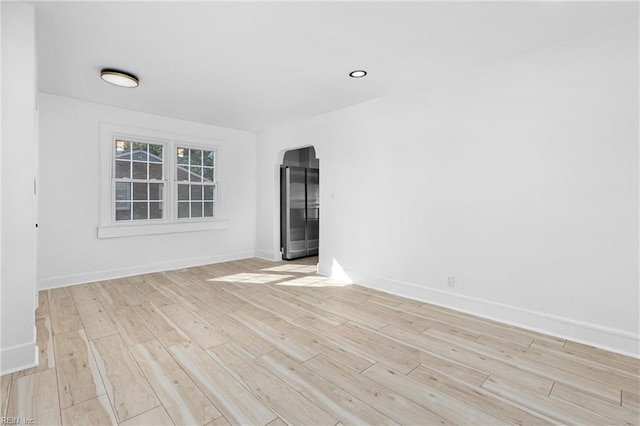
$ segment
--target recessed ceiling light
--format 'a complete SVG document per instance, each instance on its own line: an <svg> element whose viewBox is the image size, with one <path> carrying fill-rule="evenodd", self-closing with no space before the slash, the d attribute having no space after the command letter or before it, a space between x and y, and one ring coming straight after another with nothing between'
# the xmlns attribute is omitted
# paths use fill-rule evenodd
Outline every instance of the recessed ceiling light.
<svg viewBox="0 0 640 426"><path fill-rule="evenodd" d="M107 82L118 86L131 88L136 87L140 84L138 78L131 74L121 71L110 69L103 69L101 72L101 78Z"/></svg>
<svg viewBox="0 0 640 426"><path fill-rule="evenodd" d="M367 75L367 72L363 70L355 70L350 73L349 76L353 78L361 78Z"/></svg>

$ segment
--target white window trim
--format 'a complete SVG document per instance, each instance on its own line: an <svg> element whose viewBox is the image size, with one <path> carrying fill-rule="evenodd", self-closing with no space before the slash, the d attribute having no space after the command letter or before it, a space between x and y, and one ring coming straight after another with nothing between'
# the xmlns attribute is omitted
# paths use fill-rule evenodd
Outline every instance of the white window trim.
<svg viewBox="0 0 640 426"><path fill-rule="evenodd" d="M170 149L170 140L155 138L154 139L147 137L134 136L120 132L116 132L111 135L110 155L111 155L109 175L111 182L111 187L110 200L112 203L110 207L110 224L120 226L133 226L143 224L163 224L170 223L171 219L165 214L163 219L150 219L146 221L138 220L116 221L116 214L113 202L115 197L116 185L117 180L112 177L114 165L113 150L113 143L117 140L125 140L129 141L133 139L136 142L161 145L163 146L163 163L164 171L162 181L146 180L139 180L150 183L161 182L164 184L163 189L163 200L165 213L167 209L167 200L168 194L167 190L168 180L168 175L167 170L169 166L167 159L167 154ZM136 182L132 179L128 180L124 179L122 181Z"/></svg>
<svg viewBox="0 0 640 426"><path fill-rule="evenodd" d="M223 192L219 182L224 180L224 158L221 154L222 150L216 140L177 134L155 130L119 125L111 123L100 123L100 185L99 196L100 208L97 235L100 239L107 238L216 230L228 228L228 221L225 216ZM113 210L113 195L114 188L112 176L113 158L113 141L115 137L143 142L151 142L162 143L165 147L164 177L165 197L165 218L145 221L115 221ZM215 151L214 167L215 179L215 216L211 218L177 218L177 183L175 179L177 160L174 150L178 146L211 150Z"/></svg>
<svg viewBox="0 0 640 426"><path fill-rule="evenodd" d="M214 185L214 212L218 213L218 201L219 191L218 172L219 148L197 144L176 139L173 142L173 150L175 151L177 147L189 149L215 151L214 158L214 181L212 182ZM176 197L171 207L172 212L171 212L175 222L177 223L200 222L210 220L215 220L218 214L215 214L213 218L201 218L197 217L193 218L178 218L177 188L179 183L188 184L191 182L182 181L180 182L176 179L177 166L178 168L177 157L175 155L171 158L172 162L172 180L168 183L172 186L172 190Z"/></svg>

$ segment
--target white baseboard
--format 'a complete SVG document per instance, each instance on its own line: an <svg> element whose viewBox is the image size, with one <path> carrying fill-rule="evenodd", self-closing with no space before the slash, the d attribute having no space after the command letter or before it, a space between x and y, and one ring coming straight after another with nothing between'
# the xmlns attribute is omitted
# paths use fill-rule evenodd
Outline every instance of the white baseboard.
<svg viewBox="0 0 640 426"><path fill-rule="evenodd" d="M73 285L120 278L137 275L185 268L230 261L255 257L255 250L240 251L194 258L178 259L159 263L140 265L130 267L96 271L91 271L80 273L51 277L39 278L37 282L38 290L48 289Z"/></svg>
<svg viewBox="0 0 640 426"><path fill-rule="evenodd" d="M400 296L448 308L538 332L589 345L636 358L640 358L640 336L627 332L598 325L500 303L422 286L416 284L380 277L369 276L348 270L344 271L354 283ZM318 273L325 276L332 276L332 269L330 265L320 264L318 268Z"/></svg>
<svg viewBox="0 0 640 426"><path fill-rule="evenodd" d="M8 374L37 366L38 364L38 348L35 342L31 342L26 344L11 347L0 350L0 375Z"/></svg>
<svg viewBox="0 0 640 426"><path fill-rule="evenodd" d="M256 250L255 255L255 257L266 260L273 261L277 261L282 260L281 255L280 253L274 253L273 251L265 250Z"/></svg>
<svg viewBox="0 0 640 426"><path fill-rule="evenodd" d="M324 263L318 263L317 268L317 273L320 275L328 277L332 277L332 270L331 266L323 264Z"/></svg>

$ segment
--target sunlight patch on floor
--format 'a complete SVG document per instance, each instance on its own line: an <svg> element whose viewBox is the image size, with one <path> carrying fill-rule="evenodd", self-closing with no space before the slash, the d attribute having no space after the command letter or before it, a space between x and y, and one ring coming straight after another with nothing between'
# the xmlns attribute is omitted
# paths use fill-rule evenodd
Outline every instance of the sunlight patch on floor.
<svg viewBox="0 0 640 426"><path fill-rule="evenodd" d="M285 281L280 283L276 283L275 285L280 286L288 286L311 287L341 287L351 285L347 283L338 281L322 276L307 276Z"/></svg>
<svg viewBox="0 0 640 426"><path fill-rule="evenodd" d="M268 274L254 273L242 273L238 274L230 275L222 277L217 277L206 281L233 282L248 283L261 284L268 283L294 277L290 275Z"/></svg>
<svg viewBox="0 0 640 426"><path fill-rule="evenodd" d="M308 276L304 277L300 277L280 283L275 285L294 286L306 286L310 284L318 282L327 279L326 277L318 276Z"/></svg>
<svg viewBox="0 0 640 426"><path fill-rule="evenodd" d="M309 287L345 287L350 286L353 284L345 282L333 280L331 279L327 279L327 280L319 282L312 283L306 286Z"/></svg>
<svg viewBox="0 0 640 426"><path fill-rule="evenodd" d="M317 268L315 265L308 265L290 264L288 265L280 265L273 267L262 269L262 271L281 272L292 272L308 274L309 273L315 273Z"/></svg>

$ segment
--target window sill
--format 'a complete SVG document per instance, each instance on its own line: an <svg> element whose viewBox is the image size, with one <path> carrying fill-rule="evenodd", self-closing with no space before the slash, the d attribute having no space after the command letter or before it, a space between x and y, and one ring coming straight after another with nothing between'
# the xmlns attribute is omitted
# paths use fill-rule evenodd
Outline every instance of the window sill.
<svg viewBox="0 0 640 426"><path fill-rule="evenodd" d="M97 235L99 239L115 238L133 236L151 235L177 233L203 231L224 229L228 229L228 220L216 220L214 221L192 222L160 224L151 224L129 225L125 226L121 225L116 225L102 226L98 227Z"/></svg>

